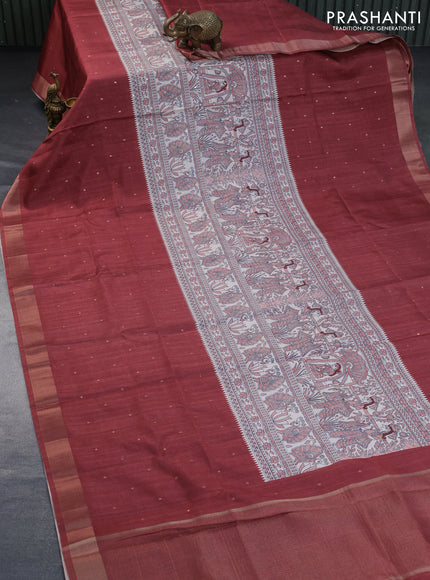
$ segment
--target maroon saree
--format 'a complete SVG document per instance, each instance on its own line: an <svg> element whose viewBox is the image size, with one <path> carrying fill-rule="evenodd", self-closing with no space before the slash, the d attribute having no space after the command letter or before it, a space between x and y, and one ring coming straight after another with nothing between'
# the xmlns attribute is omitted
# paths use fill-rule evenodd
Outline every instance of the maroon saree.
<svg viewBox="0 0 430 580"><path fill-rule="evenodd" d="M182 54L162 36L162 20L177 9L172 3L147 0L60 0L56 4L34 84L35 91L44 98L52 70L59 73L64 96L79 99L22 170L1 210L2 246L34 423L46 470L67 577L74 579L267 578L430 578L430 494L429 315L430 179L413 125L408 48L398 39L364 34L345 36L284 2L196 3L188 9L213 8L225 21L224 51ZM271 17L265 20L251 16L262 6Z"/></svg>

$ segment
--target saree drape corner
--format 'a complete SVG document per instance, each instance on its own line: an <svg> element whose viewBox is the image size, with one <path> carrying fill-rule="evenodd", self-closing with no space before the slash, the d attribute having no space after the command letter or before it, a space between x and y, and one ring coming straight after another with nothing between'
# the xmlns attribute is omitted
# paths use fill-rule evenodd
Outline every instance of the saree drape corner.
<svg viewBox="0 0 430 580"><path fill-rule="evenodd" d="M430 383L430 178L416 134L411 107L410 58L406 45L397 37L337 31L282 0L190 3L189 10L212 9L223 20L222 48L179 46L164 35L164 20L178 8L169 0L57 0L33 88L43 99L57 72L63 99L78 98L21 171L1 210L2 247L31 408L49 485L66 574L71 580L270 579L422 579L430 577Z"/></svg>

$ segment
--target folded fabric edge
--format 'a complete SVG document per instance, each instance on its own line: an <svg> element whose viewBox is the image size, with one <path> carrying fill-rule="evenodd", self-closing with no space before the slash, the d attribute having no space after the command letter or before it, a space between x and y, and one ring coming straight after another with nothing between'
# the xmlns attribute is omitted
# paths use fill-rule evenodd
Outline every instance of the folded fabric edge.
<svg viewBox="0 0 430 580"><path fill-rule="evenodd" d="M346 37L341 40L317 40L310 38L295 40L284 42L268 42L257 44L252 44L235 47L226 48L218 52L212 50L196 49L178 49L185 57L192 61L196 60L213 59L223 60L229 58L237 56L264 54L280 54L295 55L306 52L323 51L345 52L351 50L368 43L377 44L394 37L377 33L369 33L361 36L353 37Z"/></svg>

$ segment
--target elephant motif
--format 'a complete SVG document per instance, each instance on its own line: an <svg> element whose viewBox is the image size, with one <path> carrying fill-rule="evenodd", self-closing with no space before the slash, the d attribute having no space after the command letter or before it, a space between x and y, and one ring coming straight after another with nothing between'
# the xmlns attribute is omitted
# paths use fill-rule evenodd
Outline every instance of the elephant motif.
<svg viewBox="0 0 430 580"><path fill-rule="evenodd" d="M213 12L206 10L197 11L190 14L185 9L182 14L180 8L176 13L168 18L164 22L164 33L173 41L179 39L178 48L187 48L190 41L193 49L201 49L201 43L209 44L214 51L221 51L221 32L223 24L222 20ZM170 27L173 22L173 28Z"/></svg>

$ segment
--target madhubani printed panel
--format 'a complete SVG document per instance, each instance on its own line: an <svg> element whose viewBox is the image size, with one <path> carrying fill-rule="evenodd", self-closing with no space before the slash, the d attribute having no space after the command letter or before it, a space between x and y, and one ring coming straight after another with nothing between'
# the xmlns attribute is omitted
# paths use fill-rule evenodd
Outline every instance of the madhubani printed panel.
<svg viewBox="0 0 430 580"><path fill-rule="evenodd" d="M177 276L221 384L245 440L263 478L268 481L323 467L344 459L368 457L429 444L429 405L342 269L300 200L288 159L281 126L273 64L270 56L237 57L223 61L215 60L188 62L162 37L163 12L152 0L98 0L100 9L129 75L139 138L154 211Z"/></svg>

